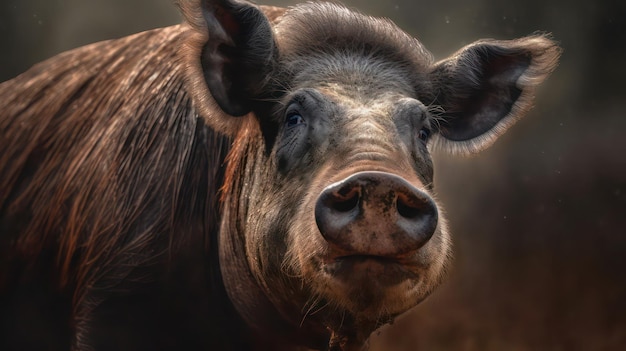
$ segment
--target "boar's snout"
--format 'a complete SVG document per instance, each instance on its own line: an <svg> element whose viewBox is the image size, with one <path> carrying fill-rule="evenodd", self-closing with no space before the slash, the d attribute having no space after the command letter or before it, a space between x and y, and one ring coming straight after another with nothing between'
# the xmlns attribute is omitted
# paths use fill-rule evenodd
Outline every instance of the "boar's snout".
<svg viewBox="0 0 626 351"><path fill-rule="evenodd" d="M359 255L395 258L418 250L430 239L436 230L438 215L437 208L432 198L401 177L390 173L369 171L356 173L325 188L318 197L315 208L315 217L317 225L322 235L337 255Z"/></svg>

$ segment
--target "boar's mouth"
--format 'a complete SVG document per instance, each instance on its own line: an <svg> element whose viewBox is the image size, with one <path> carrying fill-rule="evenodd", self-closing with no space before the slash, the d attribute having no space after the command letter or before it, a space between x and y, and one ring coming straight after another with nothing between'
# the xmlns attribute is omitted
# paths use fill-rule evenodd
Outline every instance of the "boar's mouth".
<svg viewBox="0 0 626 351"><path fill-rule="evenodd" d="M398 259L384 256L356 254L335 257L325 264L323 268L324 272L342 281L357 281L362 280L366 283L382 286L386 286L395 285L406 280L417 280L419 275Z"/></svg>

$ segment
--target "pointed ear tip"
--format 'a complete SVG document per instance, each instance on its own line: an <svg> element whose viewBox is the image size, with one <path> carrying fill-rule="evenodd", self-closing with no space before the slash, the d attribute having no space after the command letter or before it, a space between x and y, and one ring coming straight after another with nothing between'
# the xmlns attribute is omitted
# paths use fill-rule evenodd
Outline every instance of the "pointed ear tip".
<svg viewBox="0 0 626 351"><path fill-rule="evenodd" d="M541 32L517 39L511 41L513 46L528 52L532 59L530 68L526 77L534 76L536 84L538 83L547 77L558 65L563 50L557 41L553 38L551 33L546 33ZM541 79L537 80L538 77L542 77Z"/></svg>
<svg viewBox="0 0 626 351"><path fill-rule="evenodd" d="M537 66L541 66L543 68L541 70L549 74L555 70L559 63L562 52L562 48L555 42L551 40L545 42L545 46L541 47L537 47L535 51L533 61Z"/></svg>
<svg viewBox="0 0 626 351"><path fill-rule="evenodd" d="M537 33L537 34L524 38L527 46L534 49L534 51L544 55L552 56L558 59L563 51L558 41L554 39L553 35L550 33Z"/></svg>

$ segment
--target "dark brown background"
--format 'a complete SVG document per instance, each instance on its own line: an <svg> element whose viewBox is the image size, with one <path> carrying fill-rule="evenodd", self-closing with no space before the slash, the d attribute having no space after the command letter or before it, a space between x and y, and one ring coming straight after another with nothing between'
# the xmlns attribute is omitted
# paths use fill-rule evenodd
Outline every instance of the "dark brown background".
<svg viewBox="0 0 626 351"><path fill-rule="evenodd" d="M514 0L435 1L399 0L395 1L345 0L347 4L370 14L388 17L421 40L441 59L461 46L482 37L506 39L530 34L538 30L552 32L565 49L560 67L539 91L535 109L490 149L472 158L451 157L440 152L436 156L436 186L446 206L454 236L456 258L449 280L430 299L386 329L373 341L376 350L626 350L626 88L626 1ZM6 80L53 54L91 42L179 22L180 18L170 0L0 0L0 81ZM270 4L285 5L294 1L276 1Z"/></svg>

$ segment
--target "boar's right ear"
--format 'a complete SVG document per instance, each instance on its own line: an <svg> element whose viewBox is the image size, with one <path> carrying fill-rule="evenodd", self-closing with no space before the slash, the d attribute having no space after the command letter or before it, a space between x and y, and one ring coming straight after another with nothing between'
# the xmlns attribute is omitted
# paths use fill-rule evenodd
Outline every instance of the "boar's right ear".
<svg viewBox="0 0 626 351"><path fill-rule="evenodd" d="M241 116L253 111L255 101L262 92L276 55L276 47L270 22L258 7L245 1L228 0L180 0L179 3L187 22L196 30L190 44L193 57L187 59L196 61L190 64L192 77L193 90L209 90L212 98L222 111L231 116ZM200 104L211 105L209 96L200 97ZM206 88L198 80L196 75L200 75ZM194 94L197 101L199 94Z"/></svg>
<svg viewBox="0 0 626 351"><path fill-rule="evenodd" d="M435 103L442 108L443 112L439 119L439 140L454 152L465 153L479 151L489 146L510 126L530 109L536 88L556 67L561 50L552 40L542 34L513 40L482 40L466 46L449 58L436 64L432 73L432 78L436 92Z"/></svg>

